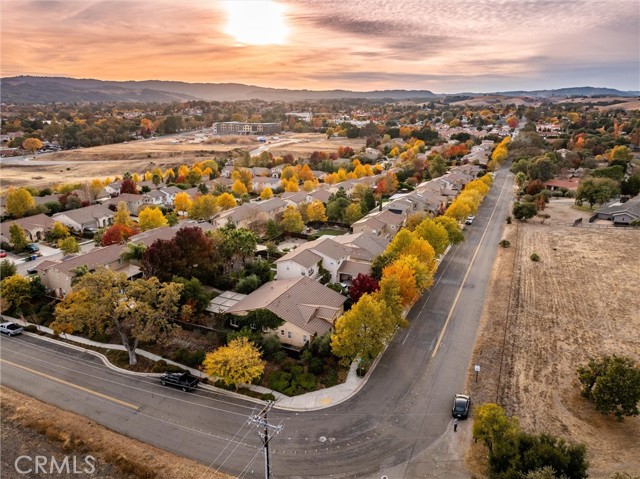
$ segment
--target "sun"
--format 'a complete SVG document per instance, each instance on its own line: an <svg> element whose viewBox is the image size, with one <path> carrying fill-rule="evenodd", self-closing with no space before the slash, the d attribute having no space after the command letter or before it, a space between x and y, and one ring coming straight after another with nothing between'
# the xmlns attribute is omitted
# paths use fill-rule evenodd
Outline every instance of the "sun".
<svg viewBox="0 0 640 479"><path fill-rule="evenodd" d="M223 31L227 34L234 37L239 43L253 45L285 44L289 31L286 21L284 5L278 3L272 0L225 0L222 5L227 14L227 23Z"/></svg>

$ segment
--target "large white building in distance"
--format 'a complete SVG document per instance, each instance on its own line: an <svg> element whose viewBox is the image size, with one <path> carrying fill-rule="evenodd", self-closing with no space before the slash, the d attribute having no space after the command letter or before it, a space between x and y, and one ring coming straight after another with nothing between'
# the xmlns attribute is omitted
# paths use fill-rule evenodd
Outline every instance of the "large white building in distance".
<svg viewBox="0 0 640 479"><path fill-rule="evenodd" d="M266 135L278 133L283 129L280 123L253 123L232 121L234 122L217 122L212 124L212 133L215 135L224 135L228 134L243 135L259 135L266 134Z"/></svg>

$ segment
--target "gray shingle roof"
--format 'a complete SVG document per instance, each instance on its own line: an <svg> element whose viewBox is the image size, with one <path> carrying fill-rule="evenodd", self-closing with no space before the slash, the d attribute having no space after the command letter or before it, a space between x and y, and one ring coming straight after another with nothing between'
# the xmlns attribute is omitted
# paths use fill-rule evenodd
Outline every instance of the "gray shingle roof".
<svg viewBox="0 0 640 479"><path fill-rule="evenodd" d="M61 215L67 216L67 217L80 224L88 223L100 218L107 217L114 217L115 213L105 206L98 204L100 205L92 205L77 209L67 211L53 215L54 219Z"/></svg>

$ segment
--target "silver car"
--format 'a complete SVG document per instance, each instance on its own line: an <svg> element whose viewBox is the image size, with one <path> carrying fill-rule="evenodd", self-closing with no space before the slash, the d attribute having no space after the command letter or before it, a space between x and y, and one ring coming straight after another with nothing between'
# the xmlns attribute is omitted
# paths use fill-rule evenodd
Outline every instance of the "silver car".
<svg viewBox="0 0 640 479"><path fill-rule="evenodd" d="M0 333L6 334L10 336L20 335L24 330L22 326L12 322L4 322L0 324Z"/></svg>

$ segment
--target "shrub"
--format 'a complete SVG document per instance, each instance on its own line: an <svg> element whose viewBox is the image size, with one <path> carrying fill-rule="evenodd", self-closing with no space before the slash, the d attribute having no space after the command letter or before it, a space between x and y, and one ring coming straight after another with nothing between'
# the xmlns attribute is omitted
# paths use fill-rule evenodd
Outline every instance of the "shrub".
<svg viewBox="0 0 640 479"><path fill-rule="evenodd" d="M38 331L37 326L33 325L28 325L23 328L25 332L35 333Z"/></svg>
<svg viewBox="0 0 640 479"><path fill-rule="evenodd" d="M308 371L313 374L317 374L315 375L321 374L324 370L324 364L321 358L312 358L309 363L308 367Z"/></svg>
<svg viewBox="0 0 640 479"><path fill-rule="evenodd" d="M536 253L535 252L530 255L530 257L531 261L538 262L540 261L540 256Z"/></svg>
<svg viewBox="0 0 640 479"><path fill-rule="evenodd" d="M292 375L284 371L275 371L269 375L268 383L270 388L276 391L283 392L289 387Z"/></svg>
<svg viewBox="0 0 640 479"><path fill-rule="evenodd" d="M507 224L511 224L512 222L512 215L511 217L510 215L506 217L506 220Z"/></svg>
<svg viewBox="0 0 640 479"><path fill-rule="evenodd" d="M253 274L239 280L237 285L236 290L239 293L245 294L249 294L255 290L261 285L260 279L257 275Z"/></svg>
<svg viewBox="0 0 640 479"><path fill-rule="evenodd" d="M205 352L201 350L190 351L184 348L179 348L173 355L172 359L177 362L193 368L196 368L201 365L205 358Z"/></svg>
<svg viewBox="0 0 640 479"><path fill-rule="evenodd" d="M296 379L300 386L305 389L310 390L316 388L317 380L315 375L311 373L301 373L303 374L296 375Z"/></svg>
<svg viewBox="0 0 640 479"><path fill-rule="evenodd" d="M499 243L501 247L506 248L510 247L510 242L508 240L505 239L501 240L500 243Z"/></svg>

